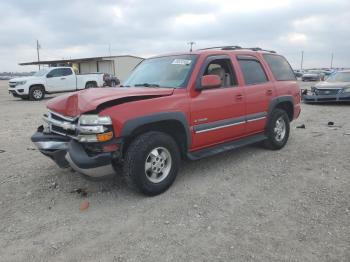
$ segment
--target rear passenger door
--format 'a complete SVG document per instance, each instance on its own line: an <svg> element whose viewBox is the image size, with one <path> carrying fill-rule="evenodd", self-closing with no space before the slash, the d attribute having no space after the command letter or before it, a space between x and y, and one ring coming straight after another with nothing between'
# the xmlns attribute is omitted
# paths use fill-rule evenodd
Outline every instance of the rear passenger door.
<svg viewBox="0 0 350 262"><path fill-rule="evenodd" d="M194 149L198 149L237 138L244 135L244 131L245 123L244 119L245 109L245 102L243 94L243 87L238 86L235 72L233 67L231 58L226 55L216 55L214 56L208 56L204 62L197 76L196 86L200 83L200 78L204 75L218 75L222 81L221 87L197 91L192 89L191 96L191 111L192 141L192 145Z"/></svg>
<svg viewBox="0 0 350 262"><path fill-rule="evenodd" d="M242 78L240 79L241 83L244 87L244 91L246 100L246 133L249 134L259 133L263 131L265 127L267 119L267 115L270 102L274 96L275 92L273 82L269 81L267 74L264 69L262 64L258 58L252 55L236 55L240 69Z"/></svg>

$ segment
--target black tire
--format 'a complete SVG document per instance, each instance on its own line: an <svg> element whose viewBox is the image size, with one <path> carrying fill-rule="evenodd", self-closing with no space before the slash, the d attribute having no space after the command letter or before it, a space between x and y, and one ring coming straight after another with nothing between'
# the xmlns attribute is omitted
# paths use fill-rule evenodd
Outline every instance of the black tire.
<svg viewBox="0 0 350 262"><path fill-rule="evenodd" d="M140 135L133 140L127 150L124 163L124 168L123 173L128 184L128 185L146 195L152 196L160 194L167 190L173 183L177 175L180 162L180 152L176 143L172 137L164 133L152 131ZM170 156L170 158L163 158L171 162L167 173L159 173L159 178L157 177L154 179L161 179L164 174L165 178L159 182L152 182L146 170L146 163L153 166L148 170L153 173L152 169L154 168L154 160L148 161L151 156L151 152L160 148L166 149ZM166 161L162 163L166 165Z"/></svg>
<svg viewBox="0 0 350 262"><path fill-rule="evenodd" d="M34 101L38 101L44 99L45 95L45 89L41 86L34 86L30 88L29 92L29 96L30 100Z"/></svg>
<svg viewBox="0 0 350 262"><path fill-rule="evenodd" d="M290 123L289 118L287 114L284 110L280 109L274 109L269 119L265 132L267 138L264 142L265 147L273 150L277 150L283 148L287 142L289 137L290 129ZM285 132L283 136L282 135L283 132L279 133L282 128L280 128L280 126L282 122L284 122ZM277 128L278 132L274 130Z"/></svg>
<svg viewBox="0 0 350 262"><path fill-rule="evenodd" d="M97 87L97 84L94 82L90 82L86 83L85 89Z"/></svg>

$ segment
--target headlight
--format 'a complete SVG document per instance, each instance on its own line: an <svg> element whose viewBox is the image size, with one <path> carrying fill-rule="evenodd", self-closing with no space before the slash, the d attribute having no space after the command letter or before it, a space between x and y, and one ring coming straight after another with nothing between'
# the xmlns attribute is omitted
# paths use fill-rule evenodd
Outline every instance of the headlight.
<svg viewBox="0 0 350 262"><path fill-rule="evenodd" d="M18 81L20 82L16 82L16 85L23 85L28 81Z"/></svg>
<svg viewBox="0 0 350 262"><path fill-rule="evenodd" d="M81 115L79 119L80 126L81 125L112 125L112 122L109 116L88 115Z"/></svg>
<svg viewBox="0 0 350 262"><path fill-rule="evenodd" d="M350 93L350 87L347 87L343 89L343 93Z"/></svg>
<svg viewBox="0 0 350 262"><path fill-rule="evenodd" d="M112 122L109 116L87 115L80 115L79 122L77 127L78 131L78 140L81 142L104 142L109 140L113 138Z"/></svg>

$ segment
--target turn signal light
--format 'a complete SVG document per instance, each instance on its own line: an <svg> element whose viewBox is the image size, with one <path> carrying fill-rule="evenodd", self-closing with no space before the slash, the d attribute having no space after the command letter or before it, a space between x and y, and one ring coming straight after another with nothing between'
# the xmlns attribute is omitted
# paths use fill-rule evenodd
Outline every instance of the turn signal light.
<svg viewBox="0 0 350 262"><path fill-rule="evenodd" d="M97 134L96 137L97 141L100 142L104 142L109 140L113 138L113 132L105 132L107 133Z"/></svg>

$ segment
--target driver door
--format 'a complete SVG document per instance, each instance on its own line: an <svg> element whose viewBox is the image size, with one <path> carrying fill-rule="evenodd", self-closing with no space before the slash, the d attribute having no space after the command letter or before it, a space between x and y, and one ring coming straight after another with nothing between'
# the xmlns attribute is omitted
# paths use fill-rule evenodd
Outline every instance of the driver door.
<svg viewBox="0 0 350 262"><path fill-rule="evenodd" d="M52 70L47 74L46 85L47 83L47 88L49 92L54 92L71 91L76 89L76 78L74 74L73 73L71 68L57 68Z"/></svg>
<svg viewBox="0 0 350 262"><path fill-rule="evenodd" d="M225 55L208 56L204 62L197 78L196 84L200 84L200 79L203 75L214 74L219 76L221 80L221 86L217 88L191 92L191 116L192 136L192 146L194 150L199 149L238 138L244 135L245 131L245 100L243 88L237 84L236 74L230 57Z"/></svg>

